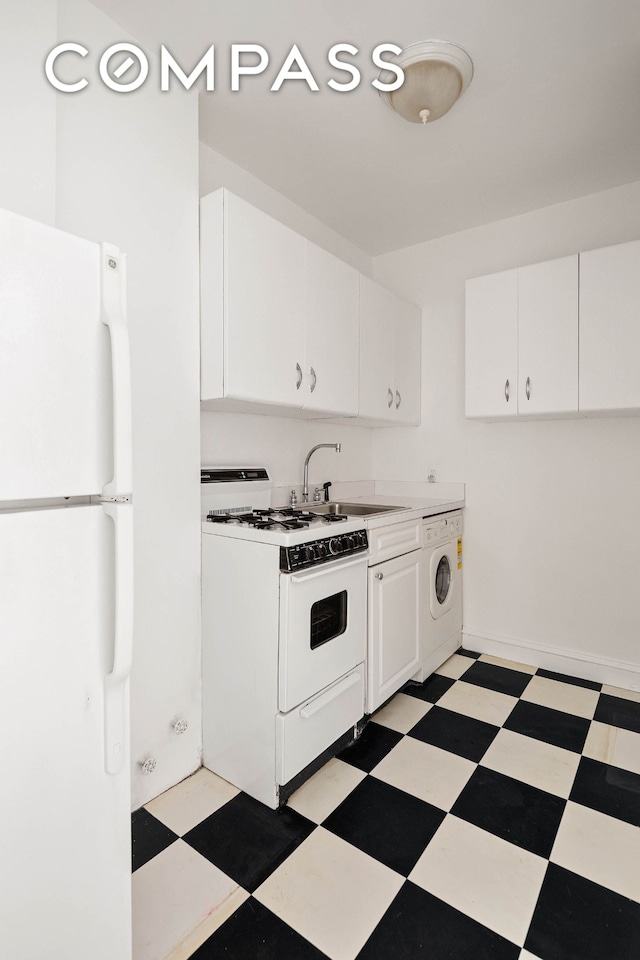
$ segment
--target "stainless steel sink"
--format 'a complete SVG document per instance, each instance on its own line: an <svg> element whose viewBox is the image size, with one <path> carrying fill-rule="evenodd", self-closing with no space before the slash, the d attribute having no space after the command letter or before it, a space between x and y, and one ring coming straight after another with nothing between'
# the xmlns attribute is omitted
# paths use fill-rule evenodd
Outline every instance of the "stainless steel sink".
<svg viewBox="0 0 640 960"><path fill-rule="evenodd" d="M404 510L404 507L361 503L337 502L332 502L326 503L309 503L308 507L312 512L320 514L329 514L351 516L367 516L384 513Z"/></svg>

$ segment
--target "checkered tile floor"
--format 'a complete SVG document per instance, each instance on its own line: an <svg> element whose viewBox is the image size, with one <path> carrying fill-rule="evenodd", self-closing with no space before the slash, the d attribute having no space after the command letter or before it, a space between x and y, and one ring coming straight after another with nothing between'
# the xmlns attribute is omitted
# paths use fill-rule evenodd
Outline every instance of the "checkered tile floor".
<svg viewBox="0 0 640 960"><path fill-rule="evenodd" d="M293 795L286 810L273 812L204 770L133 814L135 960L321 960L418 960L637 960L640 956L640 694L460 650L422 685L409 685L376 714L358 742L329 763Z"/></svg>

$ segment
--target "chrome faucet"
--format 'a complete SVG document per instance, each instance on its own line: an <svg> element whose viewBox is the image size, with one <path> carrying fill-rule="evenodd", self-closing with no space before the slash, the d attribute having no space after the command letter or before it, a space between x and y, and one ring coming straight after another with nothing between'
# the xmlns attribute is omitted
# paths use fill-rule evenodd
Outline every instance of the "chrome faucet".
<svg viewBox="0 0 640 960"><path fill-rule="evenodd" d="M341 443L332 444L324 443L315 446L310 450L306 457L304 465L304 474L303 481L302 502L307 503L309 499L308 482L308 477L309 461L313 453L320 448L329 448L334 449L337 453L341 453Z"/></svg>

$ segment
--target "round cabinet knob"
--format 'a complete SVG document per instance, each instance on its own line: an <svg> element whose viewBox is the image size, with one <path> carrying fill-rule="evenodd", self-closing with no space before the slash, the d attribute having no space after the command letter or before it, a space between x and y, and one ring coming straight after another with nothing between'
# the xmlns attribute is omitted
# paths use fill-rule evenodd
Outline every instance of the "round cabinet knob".
<svg viewBox="0 0 640 960"><path fill-rule="evenodd" d="M375 574L376 579L381 580L383 579L383 573L379 572Z"/></svg>

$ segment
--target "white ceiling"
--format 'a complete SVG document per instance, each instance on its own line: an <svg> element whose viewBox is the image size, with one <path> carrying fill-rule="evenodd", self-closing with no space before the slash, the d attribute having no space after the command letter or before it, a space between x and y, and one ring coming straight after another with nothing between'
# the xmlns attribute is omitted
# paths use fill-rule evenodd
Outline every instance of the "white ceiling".
<svg viewBox="0 0 640 960"><path fill-rule="evenodd" d="M201 94L201 139L370 253L376 254L640 179L640 2L631 0L296 0L93 0L151 51L164 43L189 73L210 43L216 46L216 91ZM425 127L405 122L385 105L369 83L378 73L369 60L372 47L381 42L409 43L438 37L464 45L474 61L475 75L469 89L446 117ZM229 50L231 43L256 42L268 49L272 61L265 75L245 78L240 93L229 92ZM328 78L347 79L330 68L325 57L330 45L349 41L361 51L355 62L362 68L362 83L353 93L337 93L325 86ZM292 43L299 45L321 88L314 94L300 81L287 82L277 94L268 90Z"/></svg>

